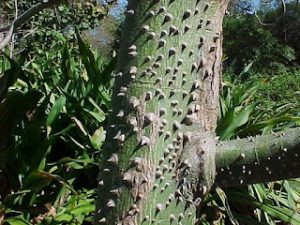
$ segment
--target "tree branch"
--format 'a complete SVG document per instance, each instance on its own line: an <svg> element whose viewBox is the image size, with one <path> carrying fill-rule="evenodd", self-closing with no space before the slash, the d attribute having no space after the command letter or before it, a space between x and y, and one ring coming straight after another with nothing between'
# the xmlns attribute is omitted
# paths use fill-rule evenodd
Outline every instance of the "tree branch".
<svg viewBox="0 0 300 225"><path fill-rule="evenodd" d="M300 128L292 128L284 132L280 132L268 135L265 135L254 138L247 138L236 140L220 142L217 147L216 160L217 173L216 184L222 187L235 186L267 182L279 180L290 179L300 177Z"/></svg>
<svg viewBox="0 0 300 225"><path fill-rule="evenodd" d="M26 11L14 20L12 23L0 28L0 32L4 32L10 30L10 29L13 25L15 31L15 29L16 29L27 21L27 20L41 11L46 8L48 8L61 2L63 0L41 0L43 1L33 6Z"/></svg>
<svg viewBox="0 0 300 225"><path fill-rule="evenodd" d="M4 36L3 40L0 41L0 51L7 45L10 43L13 33L14 29L14 27L12 24L11 26L5 37Z"/></svg>

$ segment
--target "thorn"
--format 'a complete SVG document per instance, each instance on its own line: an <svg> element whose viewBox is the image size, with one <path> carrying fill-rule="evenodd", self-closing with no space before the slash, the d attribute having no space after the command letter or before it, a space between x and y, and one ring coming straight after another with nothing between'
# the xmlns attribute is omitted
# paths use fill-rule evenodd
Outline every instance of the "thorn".
<svg viewBox="0 0 300 225"><path fill-rule="evenodd" d="M166 13L163 21L163 25L164 24L172 20L173 18L173 16L169 13L167 13L167 15Z"/></svg>
<svg viewBox="0 0 300 225"><path fill-rule="evenodd" d="M159 48L163 47L166 43L166 40L164 39L160 39L158 43L158 48Z"/></svg>
<svg viewBox="0 0 300 225"><path fill-rule="evenodd" d="M137 52L130 52L128 53L131 58L135 58L137 56Z"/></svg>
<svg viewBox="0 0 300 225"><path fill-rule="evenodd" d="M121 189L118 188L110 190L110 193L113 195L118 197L120 194L120 190Z"/></svg>
<svg viewBox="0 0 300 225"><path fill-rule="evenodd" d="M146 113L144 117L144 121L147 125L155 121L156 117L157 116L153 113Z"/></svg>
<svg viewBox="0 0 300 225"><path fill-rule="evenodd" d="M103 185L104 187L104 181L102 180L101 179L98 183L98 185L102 187Z"/></svg>
<svg viewBox="0 0 300 225"><path fill-rule="evenodd" d="M120 110L117 114L116 116L120 118L122 118L125 114L123 110Z"/></svg>
<svg viewBox="0 0 300 225"><path fill-rule="evenodd" d="M150 62L152 58L151 56L146 56L144 60L144 63Z"/></svg>
<svg viewBox="0 0 300 225"><path fill-rule="evenodd" d="M187 43L182 43L181 46L181 50L182 52L186 49L187 45Z"/></svg>
<svg viewBox="0 0 300 225"><path fill-rule="evenodd" d="M154 16L155 14L156 13L152 10L148 12L146 16L148 19Z"/></svg>
<svg viewBox="0 0 300 225"><path fill-rule="evenodd" d="M160 203L159 203L157 204L156 205L156 211L155 216L157 216L157 214L163 210L164 206Z"/></svg>
<svg viewBox="0 0 300 225"><path fill-rule="evenodd" d="M123 174L122 180L126 182L131 182L132 181L132 177L130 173L127 172Z"/></svg>
<svg viewBox="0 0 300 225"><path fill-rule="evenodd" d="M138 48L134 45L132 45L128 48L130 52L131 51L136 51L137 49Z"/></svg>
<svg viewBox="0 0 300 225"><path fill-rule="evenodd" d="M148 25L144 25L142 28L142 31L145 33L150 31L150 27Z"/></svg>
<svg viewBox="0 0 300 225"><path fill-rule="evenodd" d="M192 132L186 132L183 134L183 138L184 142L186 142L190 141L192 136Z"/></svg>
<svg viewBox="0 0 300 225"><path fill-rule="evenodd" d="M102 218L98 221L100 224L106 224L106 218L104 217Z"/></svg>
<svg viewBox="0 0 300 225"><path fill-rule="evenodd" d="M206 12L208 9L210 5L207 3L206 3L204 8L204 12Z"/></svg>
<svg viewBox="0 0 300 225"><path fill-rule="evenodd" d="M176 26L172 25L169 27L169 31L171 35L172 34L176 33L177 30L178 32L178 28Z"/></svg>
<svg viewBox="0 0 300 225"><path fill-rule="evenodd" d="M143 220L144 221L149 221L150 219L151 218L147 215L146 215Z"/></svg>
<svg viewBox="0 0 300 225"><path fill-rule="evenodd" d="M135 13L135 11L133 10L127 10L126 13L128 15L134 15Z"/></svg>
<svg viewBox="0 0 300 225"><path fill-rule="evenodd" d="M188 32L189 31L191 27L188 25L187 24L184 28L184 33Z"/></svg>
<svg viewBox="0 0 300 225"><path fill-rule="evenodd" d="M181 66L183 64L183 60L181 59L179 59L177 63L177 66Z"/></svg>
<svg viewBox="0 0 300 225"><path fill-rule="evenodd" d="M160 170L159 170L155 172L157 173L155 175L156 179L160 178L163 174L164 173Z"/></svg>
<svg viewBox="0 0 300 225"><path fill-rule="evenodd" d="M107 204L107 207L110 208L115 208L116 206L115 202L113 201L115 200L110 199Z"/></svg>
<svg viewBox="0 0 300 225"><path fill-rule="evenodd" d="M159 8L158 13L162 13L166 11L166 8L163 6Z"/></svg>
<svg viewBox="0 0 300 225"><path fill-rule="evenodd" d="M188 19L191 15L191 10L187 9L184 13L183 16L183 20L184 20Z"/></svg>
<svg viewBox="0 0 300 225"><path fill-rule="evenodd" d="M147 91L145 94L145 101L147 101L152 100L153 96L152 92L151 91Z"/></svg>
<svg viewBox="0 0 300 225"><path fill-rule="evenodd" d="M171 56L176 54L176 49L172 47L172 48L169 49L169 57L171 57Z"/></svg>
<svg viewBox="0 0 300 225"><path fill-rule="evenodd" d="M194 92L193 91L190 95L190 97L189 102L196 101L197 100L199 96L198 93Z"/></svg>
<svg viewBox="0 0 300 225"><path fill-rule="evenodd" d="M116 165L118 164L118 155L116 154L112 154L112 156L106 161L109 162L110 162Z"/></svg>
<svg viewBox="0 0 300 225"><path fill-rule="evenodd" d="M156 37L156 33L154 32L149 32L148 35L147 39L150 40L155 38Z"/></svg>
<svg viewBox="0 0 300 225"><path fill-rule="evenodd" d="M159 54L156 60L156 61L160 61L164 59L164 56L161 54Z"/></svg>
<svg viewBox="0 0 300 225"><path fill-rule="evenodd" d="M178 105L178 101L176 100L172 100L174 101L171 101L170 105L173 107L174 107Z"/></svg>
<svg viewBox="0 0 300 225"><path fill-rule="evenodd" d="M175 131L181 128L181 124L177 121L174 121L173 126L173 130Z"/></svg>
<svg viewBox="0 0 300 225"><path fill-rule="evenodd" d="M160 38L161 38L167 35L169 33L165 30L162 30L161 33Z"/></svg>
<svg viewBox="0 0 300 225"><path fill-rule="evenodd" d="M170 222L171 225L175 220L176 222L176 218L174 214L172 214L169 216Z"/></svg>
<svg viewBox="0 0 300 225"><path fill-rule="evenodd" d="M132 96L134 97L130 97L129 103L131 107L135 109L137 107L140 105L140 102L136 97Z"/></svg>
<svg viewBox="0 0 300 225"><path fill-rule="evenodd" d="M142 136L140 142L140 144L141 146L148 145L149 147L150 143L150 139L148 137L144 136Z"/></svg>
<svg viewBox="0 0 300 225"><path fill-rule="evenodd" d="M166 109L164 108L160 108L159 111L159 115L160 117L166 114Z"/></svg>
<svg viewBox="0 0 300 225"><path fill-rule="evenodd" d="M137 67L133 66L132 66L129 71L129 74L132 75L136 75L137 73Z"/></svg>

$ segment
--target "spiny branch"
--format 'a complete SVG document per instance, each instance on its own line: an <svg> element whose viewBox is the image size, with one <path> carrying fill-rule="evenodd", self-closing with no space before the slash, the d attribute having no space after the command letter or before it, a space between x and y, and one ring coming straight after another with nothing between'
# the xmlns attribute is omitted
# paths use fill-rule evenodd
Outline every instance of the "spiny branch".
<svg viewBox="0 0 300 225"><path fill-rule="evenodd" d="M244 185L288 179L300 177L300 128L291 128L286 131L252 138L247 138L236 140L220 142L217 148L216 159L217 175L215 184L223 187Z"/></svg>

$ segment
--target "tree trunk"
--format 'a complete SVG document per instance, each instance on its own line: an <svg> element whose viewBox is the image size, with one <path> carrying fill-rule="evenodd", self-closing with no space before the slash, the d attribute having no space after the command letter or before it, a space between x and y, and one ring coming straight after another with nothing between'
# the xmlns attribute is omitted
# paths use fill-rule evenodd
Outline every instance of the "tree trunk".
<svg viewBox="0 0 300 225"><path fill-rule="evenodd" d="M128 4L127 16L123 29L118 67L119 73L115 82L112 104L113 108L109 120L109 126L106 143L103 155L104 160L99 177L99 197L97 201L97 210L95 218L95 224L118 224L127 225L150 224L167 224L175 222L179 224L193 224L197 221L196 210L202 195L209 190L214 181L215 175L215 129L217 117L221 67L222 20L228 1L222 0L130 0Z"/></svg>

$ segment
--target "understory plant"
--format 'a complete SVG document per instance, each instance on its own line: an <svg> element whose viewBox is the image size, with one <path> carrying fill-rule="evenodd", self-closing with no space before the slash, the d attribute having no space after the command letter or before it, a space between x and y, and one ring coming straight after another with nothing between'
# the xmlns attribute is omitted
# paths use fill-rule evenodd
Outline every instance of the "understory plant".
<svg viewBox="0 0 300 225"><path fill-rule="evenodd" d="M0 165L1 171L0 175L1 183L0 193L1 197L1 213L5 222L9 224L74 224L91 223L91 216L95 209L95 189L97 185L96 177L98 172L100 148L105 137L104 122L107 112L110 107L110 90L115 59L106 57L91 51L89 47L82 39L78 32L77 35L73 34L73 42L61 35L53 42L51 51L47 52L37 51L37 55L29 55L26 51L22 54L21 59L17 61L11 59L7 56L2 56L3 61L1 81L1 100L0 111L1 115L0 130L1 161Z"/></svg>
<svg viewBox="0 0 300 225"><path fill-rule="evenodd" d="M261 77L253 77L247 82L225 76L223 83L223 89L220 100L220 114L218 122L217 133L221 140L239 137L246 137L250 135L267 134L274 131L284 130L289 127L298 126L300 120L299 113L295 113L291 108L299 108L299 103L294 102L292 106L288 100L289 90L275 93L268 88L274 84L265 82ZM208 224L212 223L217 224L281 224L285 221L292 224L300 224L300 218L298 213L300 197L299 186L300 182L299 179L294 179L275 182L250 185L238 188L228 188L222 189L218 187L203 201L203 218ZM266 93L271 94L279 94L286 102L278 102L274 99L270 99L265 98ZM277 90L283 90L286 82L275 83ZM280 75L274 77L274 80L280 79ZM290 78L295 81L296 77Z"/></svg>

